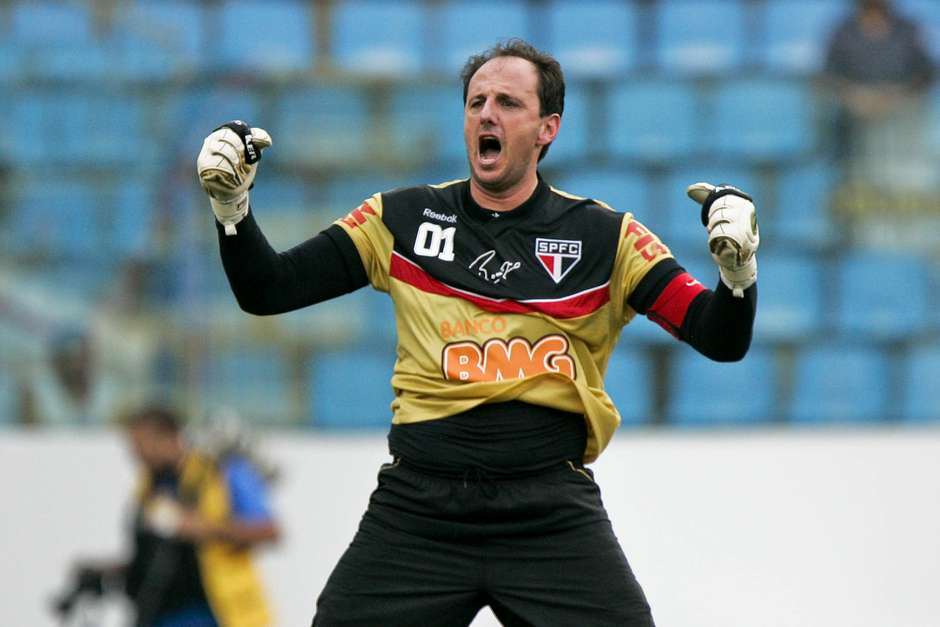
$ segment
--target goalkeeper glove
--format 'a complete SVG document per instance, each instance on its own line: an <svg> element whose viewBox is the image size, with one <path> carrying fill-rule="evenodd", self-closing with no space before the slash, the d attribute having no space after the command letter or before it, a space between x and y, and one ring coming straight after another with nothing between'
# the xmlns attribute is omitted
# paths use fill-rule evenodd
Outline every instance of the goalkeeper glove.
<svg viewBox="0 0 940 627"><path fill-rule="evenodd" d="M262 150L272 145L272 139L266 131L260 128L251 128L239 119L222 125L206 137L197 159L197 172L201 186L209 196L210 204L217 221L224 226L226 235L236 234L235 225L244 218L248 211L248 190L252 187Z"/></svg>
<svg viewBox="0 0 940 627"><path fill-rule="evenodd" d="M687 190L689 197L702 205L701 219L708 232L709 251L719 268L721 280L733 293L735 297L743 298L743 291L755 283L757 276L756 254L760 240L755 207L750 196L734 187L727 185L718 186L700 182L689 186Z"/></svg>

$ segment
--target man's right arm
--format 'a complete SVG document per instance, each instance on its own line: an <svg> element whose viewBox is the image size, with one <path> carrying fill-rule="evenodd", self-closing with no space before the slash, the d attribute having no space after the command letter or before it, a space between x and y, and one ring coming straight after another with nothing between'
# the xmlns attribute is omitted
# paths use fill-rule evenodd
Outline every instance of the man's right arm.
<svg viewBox="0 0 940 627"><path fill-rule="evenodd" d="M280 253L272 248L250 212L239 222L237 235L227 235L222 225L216 222L223 265L233 292L241 308L246 312L258 315L271 315L299 309L355 290L368 285L368 279L357 250L349 236L338 226L334 225L295 247Z"/></svg>

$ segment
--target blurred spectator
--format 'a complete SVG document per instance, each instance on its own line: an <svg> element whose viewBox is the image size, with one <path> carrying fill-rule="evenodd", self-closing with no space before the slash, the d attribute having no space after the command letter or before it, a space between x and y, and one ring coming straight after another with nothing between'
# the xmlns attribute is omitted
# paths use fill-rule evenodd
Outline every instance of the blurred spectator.
<svg viewBox="0 0 940 627"><path fill-rule="evenodd" d="M53 334L49 344L47 359L38 364L22 391L19 422L31 425L80 425L101 424L110 420L116 410L118 391L115 381L100 368L98 358L89 334L83 329L70 327Z"/></svg>
<svg viewBox="0 0 940 627"><path fill-rule="evenodd" d="M262 627L273 623L252 558L252 548L279 538L279 527L269 507L266 479L242 447L216 442L210 448L195 448L183 434L181 417L173 410L160 404L145 406L128 414L123 421L131 450L143 470L136 494L131 559L115 562L83 562L78 565L72 589L58 599L56 610L67 617L83 593L98 595L112 590L124 592L135 606L137 627Z"/></svg>
<svg viewBox="0 0 940 627"><path fill-rule="evenodd" d="M828 44L824 81L836 103L833 148L842 170L842 184L834 204L836 211L856 229L856 239L863 239L873 230L871 221L890 209L889 224L898 222L900 210L930 208L930 191L936 186L937 174L926 143L927 112L925 95L934 77L934 68L918 25L897 12L890 0L858 0L855 9L835 30Z"/></svg>

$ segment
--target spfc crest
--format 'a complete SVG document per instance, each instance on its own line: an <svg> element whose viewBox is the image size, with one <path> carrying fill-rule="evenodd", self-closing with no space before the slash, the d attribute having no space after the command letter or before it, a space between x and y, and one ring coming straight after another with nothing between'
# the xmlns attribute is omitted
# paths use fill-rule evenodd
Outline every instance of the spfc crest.
<svg viewBox="0 0 940 627"><path fill-rule="evenodd" d="M581 258L582 241L537 238L535 244L536 257L557 285L568 274Z"/></svg>

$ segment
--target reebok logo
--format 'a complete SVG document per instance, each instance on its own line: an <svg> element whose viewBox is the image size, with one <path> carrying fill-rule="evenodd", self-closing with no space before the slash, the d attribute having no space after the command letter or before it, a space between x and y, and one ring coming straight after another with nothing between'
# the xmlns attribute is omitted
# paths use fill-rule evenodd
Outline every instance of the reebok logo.
<svg viewBox="0 0 940 627"><path fill-rule="evenodd" d="M435 212L429 208L425 208L422 215L429 218L440 221L450 223L457 223L457 216L453 214L449 215Z"/></svg>

